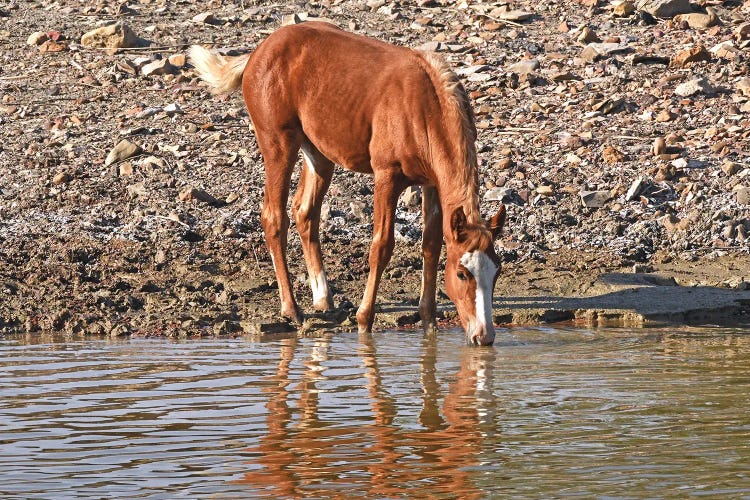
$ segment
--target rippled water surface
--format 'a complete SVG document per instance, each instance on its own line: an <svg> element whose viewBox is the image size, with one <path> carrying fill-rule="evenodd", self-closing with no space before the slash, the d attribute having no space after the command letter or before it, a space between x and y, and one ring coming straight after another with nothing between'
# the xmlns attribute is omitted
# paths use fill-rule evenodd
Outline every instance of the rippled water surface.
<svg viewBox="0 0 750 500"><path fill-rule="evenodd" d="M689 496L750 497L750 330L607 330L520 328L502 331L494 348L468 348L458 332L445 332L430 340L415 332L391 332L363 338L347 333L316 338L274 338L259 342L240 339L173 341L161 340L63 340L10 338L0 341L0 496L4 498L351 497L421 497L556 496L681 497Z"/></svg>

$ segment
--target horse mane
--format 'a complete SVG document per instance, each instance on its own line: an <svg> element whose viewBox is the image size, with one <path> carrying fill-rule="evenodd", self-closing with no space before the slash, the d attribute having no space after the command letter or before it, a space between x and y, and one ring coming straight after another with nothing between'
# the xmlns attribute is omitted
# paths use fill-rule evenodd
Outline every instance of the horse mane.
<svg viewBox="0 0 750 500"><path fill-rule="evenodd" d="M459 140L450 141L449 147L453 148L453 158L463 160L462 169L455 174L462 176L462 185L466 188L465 199L470 201L470 206L466 207L470 222L476 223L473 218L475 210L478 206L478 166L475 142L477 137L474 114L467 92L455 72L451 70L445 60L434 52L426 51L417 51L431 70L431 78L439 99L444 115L444 125L451 135Z"/></svg>

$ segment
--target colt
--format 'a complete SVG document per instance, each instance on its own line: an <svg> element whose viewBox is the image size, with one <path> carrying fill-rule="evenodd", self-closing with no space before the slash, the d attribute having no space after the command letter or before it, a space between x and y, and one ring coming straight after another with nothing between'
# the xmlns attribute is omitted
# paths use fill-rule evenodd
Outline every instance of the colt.
<svg viewBox="0 0 750 500"><path fill-rule="evenodd" d="M267 246L275 269L283 316L302 323L303 315L293 296L286 255L287 235L290 222L286 209L293 169L301 149L304 164L292 208L301 241L316 311L334 308L321 255L319 228L321 206L336 164L374 177L374 228L369 257L369 272L363 298L356 315L359 332L372 331L378 283L393 251L395 210L400 193L409 185L423 185L423 269L419 315L426 330L435 328L437 271L443 238L447 249L445 277L447 295L453 300L470 344L491 345L495 336L492 314L492 294L501 266L493 245L505 222L504 205L487 223L480 218L474 116L466 92L455 74L434 54L393 45L340 30L329 23L308 22L279 29L262 42L252 54L226 58L197 45L189 49L190 62L215 94L241 88L263 158L266 177L261 218Z"/></svg>

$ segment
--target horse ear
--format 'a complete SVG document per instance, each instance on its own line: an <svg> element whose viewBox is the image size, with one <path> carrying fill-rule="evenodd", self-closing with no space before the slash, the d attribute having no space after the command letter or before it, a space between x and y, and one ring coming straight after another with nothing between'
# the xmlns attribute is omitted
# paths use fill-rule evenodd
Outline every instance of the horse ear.
<svg viewBox="0 0 750 500"><path fill-rule="evenodd" d="M451 229L454 240L461 242L465 241L466 235L466 230L467 220L462 206L457 207L451 215Z"/></svg>
<svg viewBox="0 0 750 500"><path fill-rule="evenodd" d="M502 234L502 230L504 226L506 219L506 212L505 205L502 203L498 211L490 220L488 224L490 230L494 239L498 238Z"/></svg>

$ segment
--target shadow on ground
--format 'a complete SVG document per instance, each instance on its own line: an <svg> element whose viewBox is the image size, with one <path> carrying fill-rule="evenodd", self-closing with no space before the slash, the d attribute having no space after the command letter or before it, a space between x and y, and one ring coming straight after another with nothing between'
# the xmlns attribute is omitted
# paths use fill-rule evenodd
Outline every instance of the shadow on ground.
<svg viewBox="0 0 750 500"><path fill-rule="evenodd" d="M632 326L654 323L705 324L727 325L750 322L750 290L743 290L705 286L691 287L678 286L673 279L651 274L610 273L601 277L586 297L528 296L495 297L495 317L497 323L534 324L576 320L592 324L619 324Z"/></svg>

